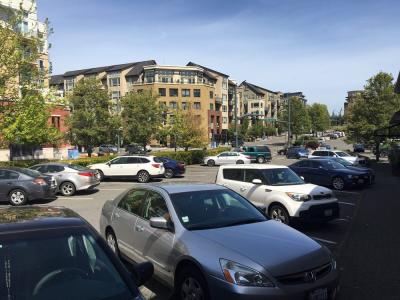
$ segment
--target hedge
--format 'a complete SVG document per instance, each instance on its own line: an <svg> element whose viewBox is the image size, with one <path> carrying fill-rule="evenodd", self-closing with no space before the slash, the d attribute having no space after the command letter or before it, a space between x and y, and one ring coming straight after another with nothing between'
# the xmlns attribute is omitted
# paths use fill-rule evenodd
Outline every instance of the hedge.
<svg viewBox="0 0 400 300"><path fill-rule="evenodd" d="M224 151L230 150L230 148L224 147L219 147L219 148L207 150L200 150L178 151L177 152L171 151L161 151L148 154L150 155L168 157L175 160L184 162L189 165L202 163L204 157L209 156L216 155ZM46 159L38 160L21 160L5 162L0 162L0 167L6 167L10 166L21 167L27 168L39 163L56 162L68 163L75 164L83 166L87 166L87 165L106 162L115 157L116 156L102 156L100 157L82 158L71 160L50 160Z"/></svg>

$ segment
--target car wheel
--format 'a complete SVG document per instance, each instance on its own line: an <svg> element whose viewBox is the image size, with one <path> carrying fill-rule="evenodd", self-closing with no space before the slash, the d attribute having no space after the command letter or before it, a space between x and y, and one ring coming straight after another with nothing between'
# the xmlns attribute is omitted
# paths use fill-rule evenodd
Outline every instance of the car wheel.
<svg viewBox="0 0 400 300"><path fill-rule="evenodd" d="M144 170L138 172L137 177L138 182L142 183L146 183L150 181L150 176L148 172Z"/></svg>
<svg viewBox="0 0 400 300"><path fill-rule="evenodd" d="M76 191L76 188L74 184L70 182L63 182L60 186L60 192L63 196L67 196L68 197L74 195Z"/></svg>
<svg viewBox="0 0 400 300"><path fill-rule="evenodd" d="M103 181L104 179L104 173L100 170L96 170L96 174L95 175L99 181Z"/></svg>
<svg viewBox="0 0 400 300"><path fill-rule="evenodd" d="M164 174L165 178L169 179L174 177L174 173L173 170L168 168L169 169L165 169L165 173Z"/></svg>
<svg viewBox="0 0 400 300"><path fill-rule="evenodd" d="M238 164L244 164L244 161L243 160L239 160L235 163Z"/></svg>
<svg viewBox="0 0 400 300"><path fill-rule="evenodd" d="M259 156L258 158L257 156L257 162L261 164L265 162L265 158L263 156Z"/></svg>
<svg viewBox="0 0 400 300"><path fill-rule="evenodd" d="M215 165L215 161L211 159L207 161L207 165L210 167L216 166Z"/></svg>
<svg viewBox="0 0 400 300"><path fill-rule="evenodd" d="M182 270L178 276L177 288L176 293L176 299L181 300L208 300L210 299L208 291L206 282L200 271L193 267L191 268L189 267Z"/></svg>
<svg viewBox="0 0 400 300"><path fill-rule="evenodd" d="M106 233L106 240L108 245L114 253L118 256L119 256L119 252L118 243L115 235L112 229L108 229Z"/></svg>
<svg viewBox="0 0 400 300"><path fill-rule="evenodd" d="M343 190L345 186L345 184L344 180L340 177L334 177L332 181L332 185L335 190Z"/></svg>
<svg viewBox="0 0 400 300"><path fill-rule="evenodd" d="M9 194L9 201L11 205L16 206L21 206L25 204L26 204L27 200L28 200L25 191L24 191L20 189L14 189L16 190L12 190Z"/></svg>
<svg viewBox="0 0 400 300"><path fill-rule="evenodd" d="M289 215L287 211L282 205L276 204L269 209L269 217L273 220L283 223L288 225L290 223L290 219Z"/></svg>

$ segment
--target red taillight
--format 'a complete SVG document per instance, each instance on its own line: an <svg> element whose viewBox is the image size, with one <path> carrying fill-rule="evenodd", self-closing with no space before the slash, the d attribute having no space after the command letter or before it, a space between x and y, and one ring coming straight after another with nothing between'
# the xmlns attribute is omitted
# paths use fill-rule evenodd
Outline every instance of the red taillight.
<svg viewBox="0 0 400 300"><path fill-rule="evenodd" d="M156 168L160 168L160 164L152 164L152 166Z"/></svg>
<svg viewBox="0 0 400 300"><path fill-rule="evenodd" d="M251 157L250 156L246 156L247 159L251 159Z"/></svg>
<svg viewBox="0 0 400 300"><path fill-rule="evenodd" d="M47 182L42 178L37 178L33 180L34 185L35 184L42 185L47 185Z"/></svg>
<svg viewBox="0 0 400 300"><path fill-rule="evenodd" d="M88 177L92 177L96 175L92 172L79 172L78 175Z"/></svg>

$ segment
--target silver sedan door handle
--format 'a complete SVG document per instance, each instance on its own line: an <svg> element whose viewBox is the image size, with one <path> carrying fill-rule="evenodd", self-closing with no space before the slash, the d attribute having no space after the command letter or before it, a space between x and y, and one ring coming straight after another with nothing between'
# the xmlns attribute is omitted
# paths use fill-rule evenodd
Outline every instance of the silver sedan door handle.
<svg viewBox="0 0 400 300"><path fill-rule="evenodd" d="M142 226L138 226L140 225L136 226L136 231L140 232L144 231L144 227Z"/></svg>
<svg viewBox="0 0 400 300"><path fill-rule="evenodd" d="M243 187L241 187L240 190L241 191L243 192L247 190L247 188Z"/></svg>

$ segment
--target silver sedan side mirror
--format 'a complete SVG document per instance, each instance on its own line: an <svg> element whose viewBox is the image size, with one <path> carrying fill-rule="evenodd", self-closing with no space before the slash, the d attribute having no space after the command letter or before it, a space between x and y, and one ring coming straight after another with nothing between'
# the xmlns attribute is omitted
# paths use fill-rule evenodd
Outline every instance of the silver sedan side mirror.
<svg viewBox="0 0 400 300"><path fill-rule="evenodd" d="M165 218L161 217L154 217L150 219L150 226L154 228L160 229L164 229L168 230L169 229L168 222Z"/></svg>

